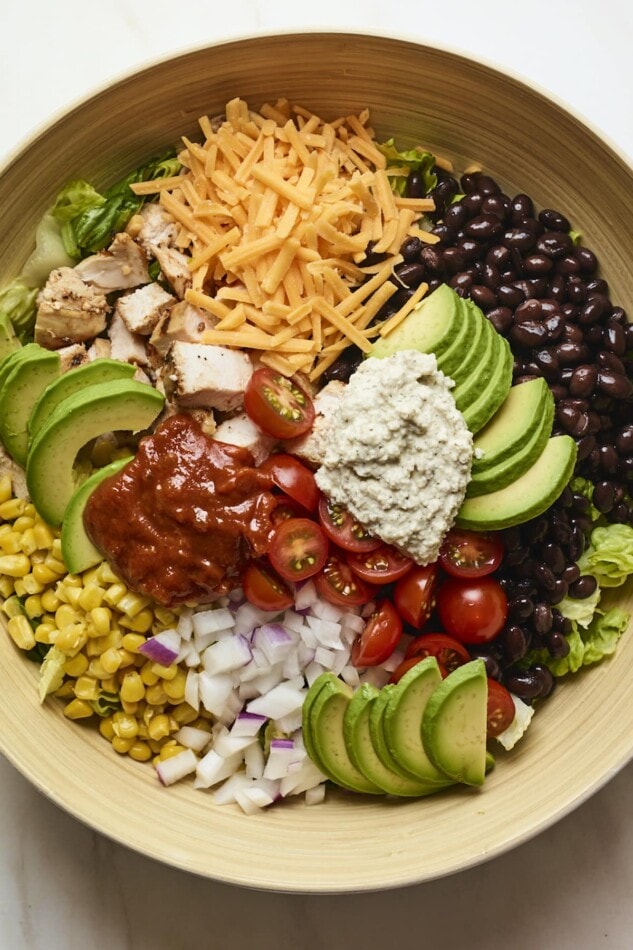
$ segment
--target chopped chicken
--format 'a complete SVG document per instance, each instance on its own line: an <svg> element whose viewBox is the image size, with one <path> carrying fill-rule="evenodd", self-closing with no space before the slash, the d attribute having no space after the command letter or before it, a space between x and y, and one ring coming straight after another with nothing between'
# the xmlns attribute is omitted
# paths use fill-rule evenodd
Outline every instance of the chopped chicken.
<svg viewBox="0 0 633 950"><path fill-rule="evenodd" d="M13 495L18 498L28 499L29 496L27 487L25 473L21 467L17 465L9 455L5 451L0 442L0 476L10 474Z"/></svg>
<svg viewBox="0 0 633 950"><path fill-rule="evenodd" d="M149 283L151 279L147 267L147 259L141 247L125 232L117 234L109 248L83 259L75 268L76 273L84 280L105 293L129 289Z"/></svg>
<svg viewBox="0 0 633 950"><path fill-rule="evenodd" d="M292 454L314 465L322 464L325 447L325 435L331 419L338 409L341 397L346 388L346 384L338 380L332 380L319 391L314 398L315 418L313 425L308 433L286 442L286 450Z"/></svg>
<svg viewBox="0 0 633 950"><path fill-rule="evenodd" d="M150 344L157 352L159 356L164 358L173 342L177 340L192 343L201 343L203 332L214 327L217 322L216 318L184 301L179 301L165 314L156 327L150 338Z"/></svg>
<svg viewBox="0 0 633 950"><path fill-rule="evenodd" d="M37 310L34 334L35 342L49 349L59 349L75 343L80 343L92 339L106 328L106 319L111 309L104 295L99 289L84 282L74 268L63 267L52 271L46 284L37 297Z"/></svg>
<svg viewBox="0 0 633 950"><path fill-rule="evenodd" d="M276 444L276 440L262 431L246 414L242 413L224 421L217 427L214 438L225 443L246 448L252 455L255 465L260 465L272 452Z"/></svg>
<svg viewBox="0 0 633 950"><path fill-rule="evenodd" d="M178 231L178 227L170 213L157 202L148 202L142 208L139 213L132 218L128 225L127 230L130 235L144 250L148 257L154 256L153 248L168 245L173 245Z"/></svg>
<svg viewBox="0 0 633 950"><path fill-rule="evenodd" d="M151 245L151 253L159 263L163 277L170 285L178 297L182 300L192 283L192 276L189 267L189 258L179 250L167 246Z"/></svg>
<svg viewBox="0 0 633 950"><path fill-rule="evenodd" d="M213 436L217 429L215 417L212 410L206 409L199 408L189 410L189 414L196 420L205 434L209 436Z"/></svg>
<svg viewBox="0 0 633 950"><path fill-rule="evenodd" d="M88 354L85 345L81 343L76 343L62 348L57 351L60 358L60 371L62 373L88 362Z"/></svg>
<svg viewBox="0 0 633 950"><path fill-rule="evenodd" d="M120 297L116 302L115 310L121 317L130 332L143 335L150 335L153 331L168 307L175 302L175 298L164 290L158 283L152 282Z"/></svg>
<svg viewBox="0 0 633 950"><path fill-rule="evenodd" d="M94 341L87 352L88 360L92 361L96 359L109 359L111 356L111 344L109 339L98 337Z"/></svg>
<svg viewBox="0 0 633 950"><path fill-rule="evenodd" d="M168 353L164 378L165 384L181 406L215 408L222 411L229 411L241 407L245 389L252 375L253 369L250 357L244 352L207 344L199 344L176 341Z"/></svg>
<svg viewBox="0 0 633 950"><path fill-rule="evenodd" d="M119 314L115 313L110 323L108 334L111 346L109 355L112 359L144 366L148 365L148 356L144 337L130 333Z"/></svg>

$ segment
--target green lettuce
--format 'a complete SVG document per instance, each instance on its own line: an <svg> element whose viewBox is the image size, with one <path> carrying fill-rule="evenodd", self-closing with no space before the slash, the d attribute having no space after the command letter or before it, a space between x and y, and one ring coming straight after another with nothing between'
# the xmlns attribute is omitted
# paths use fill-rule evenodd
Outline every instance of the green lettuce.
<svg viewBox="0 0 633 950"><path fill-rule="evenodd" d="M598 526L592 531L590 544L577 562L582 574L592 574L597 580L600 587L617 587L622 585L633 572L633 528L625 524L610 524L606 526Z"/></svg>
<svg viewBox="0 0 633 950"><path fill-rule="evenodd" d="M581 630L577 622L572 620L572 632L566 637L570 648L568 655L562 658L553 658L546 649L531 651L523 660L527 667L537 663L547 666L555 677L559 677L596 663L615 652L617 644L629 621L630 615L619 608L612 608L605 613L598 611L586 630Z"/></svg>
<svg viewBox="0 0 633 950"><path fill-rule="evenodd" d="M397 194L401 195L405 193L407 179L409 174L414 171L421 175L424 183L425 195L437 186L437 176L434 171L435 159L431 153L412 149L399 151L395 145L393 137L384 143L379 143L377 147L387 160L387 167L407 167L407 174L390 177L392 188Z"/></svg>
<svg viewBox="0 0 633 950"><path fill-rule="evenodd" d="M574 493L584 495L590 503L590 507L589 514L593 522L596 522L601 516L599 511L593 503L594 484L586 478L579 476L574 476L570 482L570 488Z"/></svg>
<svg viewBox="0 0 633 950"><path fill-rule="evenodd" d="M64 679L64 667L68 657L54 645L48 652L40 668L38 686L38 690L40 702L44 702L46 696L57 690L62 686Z"/></svg>
<svg viewBox="0 0 633 950"><path fill-rule="evenodd" d="M588 627L593 619L600 599L601 593L600 588L596 586L596 590L588 597L582 599L578 599L567 596L563 598L561 602L556 605L561 614L584 628Z"/></svg>
<svg viewBox="0 0 633 950"><path fill-rule="evenodd" d="M26 285L21 278L16 278L0 291L0 320L7 325L8 329L12 328L19 341L24 343L31 336L35 320L36 306L36 300L38 289Z"/></svg>

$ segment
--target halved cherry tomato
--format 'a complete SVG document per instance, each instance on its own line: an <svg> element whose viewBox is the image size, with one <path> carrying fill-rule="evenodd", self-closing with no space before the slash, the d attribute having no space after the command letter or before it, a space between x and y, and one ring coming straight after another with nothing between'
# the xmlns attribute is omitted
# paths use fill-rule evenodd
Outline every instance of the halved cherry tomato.
<svg viewBox="0 0 633 950"><path fill-rule="evenodd" d="M388 683L396 683L414 666L421 662L426 657L420 656L413 656L404 659L392 673L389 679ZM439 669L442 678L444 678L448 675L447 671L438 660Z"/></svg>
<svg viewBox="0 0 633 950"><path fill-rule="evenodd" d="M497 737L510 726L515 717L516 710L510 693L502 684L488 677L487 724L487 737Z"/></svg>
<svg viewBox="0 0 633 950"><path fill-rule="evenodd" d="M330 552L322 571L315 577L314 581L318 594L332 604L345 607L357 606L367 603L372 600L375 590L358 577L350 568L342 553Z"/></svg>
<svg viewBox="0 0 633 950"><path fill-rule="evenodd" d="M261 470L270 473L276 486L310 512L316 511L318 505L320 494L312 471L295 457L285 453L278 453L270 456L260 465Z"/></svg>
<svg viewBox="0 0 633 950"><path fill-rule="evenodd" d="M486 643L495 638L504 626L508 611L507 598L502 588L494 578L487 576L479 578L467 579L448 577L439 588L437 596L437 607L442 626L448 634L465 644L479 644Z"/></svg>
<svg viewBox="0 0 633 950"><path fill-rule="evenodd" d="M289 588L270 566L259 561L251 561L247 567L244 575L242 584L245 597L252 604L259 609L267 611L279 611L284 610L292 606L294 602L293 595Z"/></svg>
<svg viewBox="0 0 633 950"><path fill-rule="evenodd" d="M453 638L443 633L424 633L413 639L410 643L405 654L406 659L414 657L420 659L430 656L435 656L440 664L447 672L451 672L458 667L468 662L471 658L468 652L462 644Z"/></svg>
<svg viewBox="0 0 633 950"><path fill-rule="evenodd" d="M353 643L351 655L352 663L356 668L363 668L377 665L384 662L391 655L398 644L402 635L402 622L392 603L386 599L378 602L375 609L367 619L364 629Z"/></svg>
<svg viewBox="0 0 633 950"><path fill-rule="evenodd" d="M347 558L350 567L358 576L369 583L378 585L390 583L397 580L407 574L414 567L414 562L395 548L384 543L372 551L363 553L349 552Z"/></svg>
<svg viewBox="0 0 633 950"><path fill-rule="evenodd" d="M276 495L277 501L276 507L271 511L270 519L273 525L275 525L290 518L305 517L305 510L303 506L296 502L287 495Z"/></svg>
<svg viewBox="0 0 633 950"><path fill-rule="evenodd" d="M416 628L421 628L429 618L434 608L438 573L438 566L435 563L423 566L415 566L396 583L394 591L394 603L402 619Z"/></svg>
<svg viewBox="0 0 633 950"><path fill-rule="evenodd" d="M297 581L309 578L321 571L326 561L328 552L328 543L325 534L317 523L307 518L289 518L276 525L270 537L268 556L272 565L284 580Z"/></svg>
<svg viewBox="0 0 633 950"><path fill-rule="evenodd" d="M244 395L244 408L251 420L269 435L279 439L290 439L306 433L313 425L315 414L314 406L311 397L294 379L290 379L268 367L261 367L253 373L247 385Z"/></svg>
<svg viewBox="0 0 633 950"><path fill-rule="evenodd" d="M324 495L321 495L318 507L318 514L321 525L328 536L335 544L347 551L362 552L368 552L376 549L382 544L380 540L370 535L366 530L344 507L333 502Z"/></svg>
<svg viewBox="0 0 633 950"><path fill-rule="evenodd" d="M504 554L504 545L499 535L456 528L452 528L443 540L440 550L439 559L444 570L451 575L461 577L477 577L484 576L496 570L499 566Z"/></svg>

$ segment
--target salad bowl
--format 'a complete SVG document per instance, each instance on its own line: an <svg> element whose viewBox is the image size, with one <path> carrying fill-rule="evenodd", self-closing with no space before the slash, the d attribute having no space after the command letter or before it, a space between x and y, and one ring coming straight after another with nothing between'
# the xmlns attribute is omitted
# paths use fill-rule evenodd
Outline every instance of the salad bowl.
<svg viewBox="0 0 633 950"><path fill-rule="evenodd" d="M163 789L151 768L119 755L90 727L69 723L57 702L38 703L36 667L21 656L9 637L0 637L0 751L46 796L88 826L126 846L169 865L224 882L261 889L306 893L366 891L409 885L457 872L500 854L542 832L598 790L633 757L633 706L628 697L633 670L633 627L623 635L614 657L563 680L550 698L541 704L524 739L508 755L501 751L483 789L450 790L425 799L394 801L328 789L325 802L309 806L297 797L248 817L234 806L220 806L185 782ZM61 187L77 177L105 186L187 135L195 136L199 116L221 114L227 101L237 95L254 107L282 96L329 117L370 109L371 123L383 140L393 137L404 146L417 143L450 159L458 169L477 162L511 193L527 192L539 207L560 208L599 256L612 298L625 308L633 302L633 234L633 170L615 150L582 121L544 93L508 75L459 54L398 39L365 34L313 33L254 37L187 52L128 75L73 106L15 152L1 172L0 286L17 275L32 249L35 227ZM633 589L628 585L605 594L605 602L633 612Z"/></svg>

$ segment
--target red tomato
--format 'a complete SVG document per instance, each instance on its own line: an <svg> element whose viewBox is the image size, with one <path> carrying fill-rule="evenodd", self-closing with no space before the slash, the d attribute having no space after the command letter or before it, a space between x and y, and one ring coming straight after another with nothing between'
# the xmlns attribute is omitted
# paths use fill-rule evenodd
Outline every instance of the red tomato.
<svg viewBox="0 0 633 950"><path fill-rule="evenodd" d="M496 737L511 725L515 717L515 706L509 691L498 681L488 678L487 723L487 737Z"/></svg>
<svg viewBox="0 0 633 950"><path fill-rule="evenodd" d="M285 583L267 564L256 561L251 561L246 569L243 579L243 589L246 599L257 608L268 611L279 611L284 610L292 606L294 602L293 594Z"/></svg>
<svg viewBox="0 0 633 950"><path fill-rule="evenodd" d="M394 591L394 603L402 619L416 628L421 628L426 622L434 609L438 570L436 563L423 566L415 566L401 579L397 582Z"/></svg>
<svg viewBox="0 0 633 950"><path fill-rule="evenodd" d="M496 570L500 565L504 552L504 547L500 537L495 534L478 532L462 529L452 528L443 540L440 550L440 562L444 570L451 575L461 577L477 577L486 575Z"/></svg>
<svg viewBox="0 0 633 950"><path fill-rule="evenodd" d="M294 379L290 379L268 367L261 367L254 372L247 385L244 395L244 408L251 420L269 435L279 439L290 439L306 433L313 425L315 414L312 399Z"/></svg>
<svg viewBox="0 0 633 950"><path fill-rule="evenodd" d="M268 555L270 562L283 579L289 581L297 581L306 579L318 573L324 566L328 551L327 539L319 525L307 518L289 518L276 525L271 535Z"/></svg>
<svg viewBox="0 0 633 950"><path fill-rule="evenodd" d="M310 512L316 511L320 495L313 472L297 459L288 454L278 453L271 456L263 462L260 469L270 473L276 486Z"/></svg>
<svg viewBox="0 0 633 950"><path fill-rule="evenodd" d="M381 585L395 581L407 574L413 566L413 561L401 553L395 548L386 544L382 544L377 549L364 553L349 552L347 559L350 567L358 576L369 583Z"/></svg>
<svg viewBox="0 0 633 950"><path fill-rule="evenodd" d="M352 663L356 668L363 668L377 665L384 662L394 651L402 635L402 622L391 602L387 600L382 600L377 603L376 608L369 617L362 632L354 642L351 655Z"/></svg>
<svg viewBox="0 0 633 950"><path fill-rule="evenodd" d="M290 518L305 517L305 510L302 505L296 502L288 496L282 495L277 496L278 501L270 516L272 524L275 525Z"/></svg>
<svg viewBox="0 0 633 950"><path fill-rule="evenodd" d="M328 536L335 544L347 551L362 552L369 552L379 547L383 543L378 539L372 537L358 521L341 506L333 502L325 496L321 495L318 507L318 514L321 525Z"/></svg>
<svg viewBox="0 0 633 950"><path fill-rule="evenodd" d="M441 623L446 632L461 642L467 644L479 644L486 643L495 638L503 628L507 615L508 608L506 595L495 578L487 577L464 579L449 576L441 585L437 595L437 607Z"/></svg>
<svg viewBox="0 0 633 950"><path fill-rule="evenodd" d="M447 672L451 672L459 666L468 662L471 658L468 652L462 644L453 638L441 633L425 633L413 639L409 645L405 654L406 659L414 657L420 659L430 656L435 656L440 664Z"/></svg>
<svg viewBox="0 0 633 950"><path fill-rule="evenodd" d="M426 657L420 656L412 656L403 660L393 672L390 677L389 683L396 683L414 666L421 662ZM447 676L447 671L438 660L439 671L443 679Z"/></svg>
<svg viewBox="0 0 633 950"><path fill-rule="evenodd" d="M356 575L350 568L342 554L330 553L321 573L314 578L317 591L324 599L333 604L345 607L357 606L370 602L375 591Z"/></svg>

